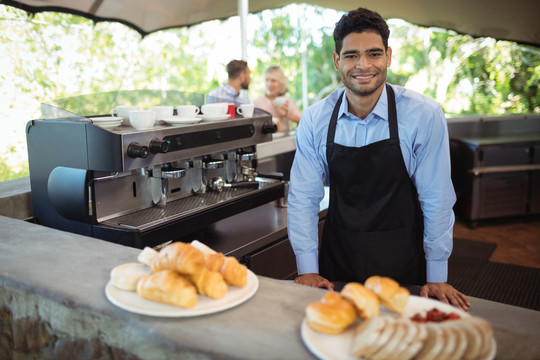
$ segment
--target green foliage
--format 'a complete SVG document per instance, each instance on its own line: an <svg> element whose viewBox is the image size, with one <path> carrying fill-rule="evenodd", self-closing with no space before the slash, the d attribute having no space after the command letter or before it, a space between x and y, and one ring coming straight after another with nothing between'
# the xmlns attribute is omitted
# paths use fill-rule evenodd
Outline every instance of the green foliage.
<svg viewBox="0 0 540 360"><path fill-rule="evenodd" d="M0 157L0 182L5 181L17 179L23 177L29 176L28 163L27 161L24 162L15 167L10 164L7 158L10 154L14 154L15 150L14 147L11 147L10 151L6 154Z"/></svg>
<svg viewBox="0 0 540 360"><path fill-rule="evenodd" d="M86 94L134 90L176 90L180 92L206 93L220 84L216 71L223 72L222 64L216 69L216 58L224 59L232 54L219 54L215 34L205 30L204 25L157 32L142 39L137 32L121 24L103 22L95 24L86 18L60 13L40 13L32 16L21 10L0 4L0 107L3 116L0 143L9 144L0 161L0 175L5 179L28 174L23 170L10 170L11 159L25 148L14 144L24 143L24 128L27 121L39 117L40 102ZM487 38L474 38L438 29L423 28L400 21L389 21L391 32L392 64L388 72L388 82L408 87L436 99L449 115L471 114L494 115L509 113L540 112L540 49ZM312 104L342 85L332 59L334 44L332 34L335 21L342 14L328 9L304 5L291 5L284 8L249 15L260 24L248 34L248 61L252 70L250 96L255 97L264 92L264 70L271 65L281 65L289 81L289 94L301 109L303 54L307 60L307 103ZM227 21L212 22L214 31L231 24ZM96 100L93 109L109 106ZM10 134L22 134L18 140ZM24 161L14 166L24 168Z"/></svg>

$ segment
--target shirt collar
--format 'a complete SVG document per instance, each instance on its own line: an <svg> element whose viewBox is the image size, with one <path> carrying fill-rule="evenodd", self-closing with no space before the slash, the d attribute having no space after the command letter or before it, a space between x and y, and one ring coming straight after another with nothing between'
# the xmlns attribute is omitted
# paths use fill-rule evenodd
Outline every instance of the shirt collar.
<svg viewBox="0 0 540 360"><path fill-rule="evenodd" d="M388 102L386 86L385 85L379 99L376 104L373 110L368 116L365 120L366 121L376 116L380 118L388 121ZM346 117L358 119L357 117L348 111L348 103L345 88L342 94L342 101L338 115L338 119L344 116L348 116Z"/></svg>

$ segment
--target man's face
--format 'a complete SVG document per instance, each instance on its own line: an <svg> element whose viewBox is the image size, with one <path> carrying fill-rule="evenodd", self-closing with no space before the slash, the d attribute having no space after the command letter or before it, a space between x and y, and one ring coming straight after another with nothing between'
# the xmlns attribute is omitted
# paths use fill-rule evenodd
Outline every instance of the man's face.
<svg viewBox="0 0 540 360"><path fill-rule="evenodd" d="M250 82L250 70L251 69L247 68L246 69L242 74L243 78L241 84L242 89L246 90L249 88Z"/></svg>
<svg viewBox="0 0 540 360"><path fill-rule="evenodd" d="M343 39L343 45L340 54L333 53L335 67L340 73L342 81L346 88L358 96L369 96L385 84L387 73L387 68L391 62L391 49L390 47L385 51L381 36L374 32L363 32L361 33L351 33Z"/></svg>

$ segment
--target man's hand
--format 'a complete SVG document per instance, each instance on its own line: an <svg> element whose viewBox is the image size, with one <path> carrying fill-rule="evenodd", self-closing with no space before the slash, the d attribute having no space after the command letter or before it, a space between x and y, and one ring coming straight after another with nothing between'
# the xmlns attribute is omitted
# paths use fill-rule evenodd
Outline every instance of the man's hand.
<svg viewBox="0 0 540 360"><path fill-rule="evenodd" d="M421 288L420 295L424 297L434 297L445 303L452 305L465 311L467 311L471 305L466 296L458 291L452 286L446 283L427 283Z"/></svg>
<svg viewBox="0 0 540 360"><path fill-rule="evenodd" d="M307 273L297 277L294 281L295 283L313 287L324 288L330 290L334 290L334 284L322 277L316 273Z"/></svg>

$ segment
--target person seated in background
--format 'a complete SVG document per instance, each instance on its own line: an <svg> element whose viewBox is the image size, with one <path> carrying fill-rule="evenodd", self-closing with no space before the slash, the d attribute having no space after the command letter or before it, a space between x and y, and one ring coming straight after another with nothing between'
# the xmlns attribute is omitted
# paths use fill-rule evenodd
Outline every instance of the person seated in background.
<svg viewBox="0 0 540 360"><path fill-rule="evenodd" d="M301 112L289 97L285 95L288 89L287 80L281 68L277 66L270 66L265 72L265 94L255 99L254 103L255 107L265 110L272 114L274 122L277 124L278 132L289 130L289 121L300 122Z"/></svg>
<svg viewBox="0 0 540 360"><path fill-rule="evenodd" d="M226 68L228 75L228 82L213 90L208 94L207 103L228 102L238 104L247 103L249 99L245 99L240 96L240 90L248 90L251 78L250 70L246 61L240 60L232 60L227 64Z"/></svg>

